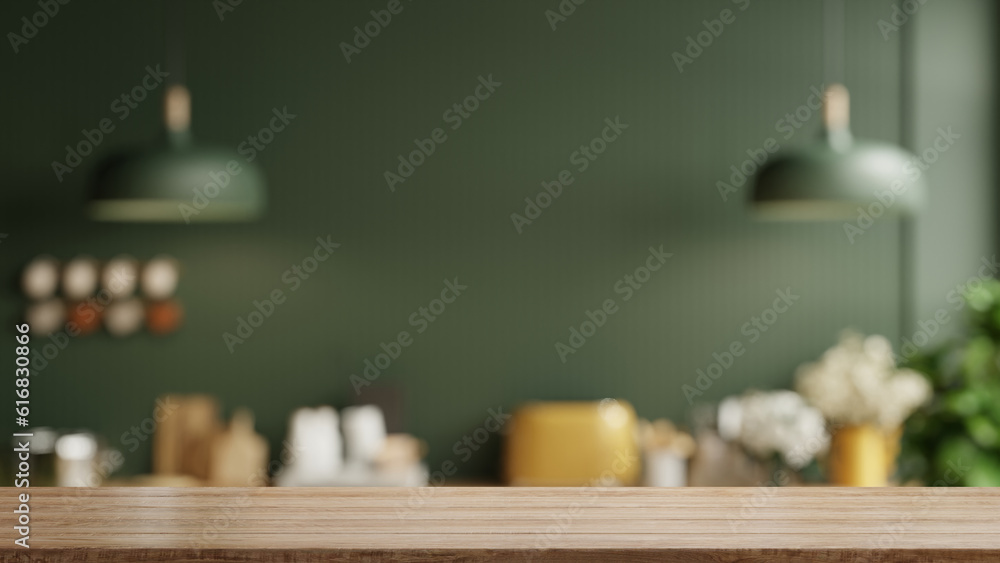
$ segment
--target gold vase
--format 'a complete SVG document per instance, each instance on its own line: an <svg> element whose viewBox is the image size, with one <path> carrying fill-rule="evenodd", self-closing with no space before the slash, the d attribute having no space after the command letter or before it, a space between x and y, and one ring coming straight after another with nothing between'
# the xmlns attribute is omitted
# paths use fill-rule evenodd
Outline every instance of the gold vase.
<svg viewBox="0 0 1000 563"><path fill-rule="evenodd" d="M881 487L888 486L889 477L894 470L896 458L899 452L901 429L888 431L873 425L868 424L842 427L833 433L828 460L829 477L831 484L838 486L867 487Z"/></svg>

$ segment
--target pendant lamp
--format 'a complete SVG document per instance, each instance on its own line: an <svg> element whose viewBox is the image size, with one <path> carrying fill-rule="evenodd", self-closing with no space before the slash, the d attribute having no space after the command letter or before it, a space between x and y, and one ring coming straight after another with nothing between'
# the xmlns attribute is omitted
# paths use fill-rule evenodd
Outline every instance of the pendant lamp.
<svg viewBox="0 0 1000 563"><path fill-rule="evenodd" d="M99 221L140 222L207 222L252 220L263 212L266 197L264 178L257 165L247 161L233 150L200 147L190 140L191 100L187 87L178 82L167 86L164 97L165 141L160 147L136 153L115 155L101 163L96 174L87 208L88 216ZM183 50L180 46L182 23L176 7L168 24L168 52L172 55L173 65L167 65L173 77L183 76Z"/></svg>
<svg viewBox="0 0 1000 563"><path fill-rule="evenodd" d="M88 209L89 215L93 220L131 222L177 222L244 221L258 217L263 212L265 196L263 177L256 165L245 160L234 151L198 147L191 143L189 130L190 98L186 88L179 85L169 86L165 96L167 141L162 148L131 155L118 155L107 160L99 167Z"/></svg>
<svg viewBox="0 0 1000 563"><path fill-rule="evenodd" d="M922 174L913 162L916 157L898 146L885 142L855 141L849 129L849 94L844 86L837 84L828 87L824 94L823 131L819 140L800 150L779 155L765 163L755 180L752 195L753 208L762 219L834 220L856 217L859 207L870 213L868 208L874 206L877 214L912 214L923 204L926 188Z"/></svg>
<svg viewBox="0 0 1000 563"><path fill-rule="evenodd" d="M927 189L914 155L892 143L855 140L849 129L850 101L847 89L838 83L843 74L844 58L844 4L842 0L824 0L824 69L829 85L824 92L822 132L819 139L802 149L778 154L763 165L754 180L750 202L757 216L764 219L807 220L840 220L857 218L862 210L870 215L895 215L904 217L913 214L923 203ZM907 96L905 85L901 96Z"/></svg>

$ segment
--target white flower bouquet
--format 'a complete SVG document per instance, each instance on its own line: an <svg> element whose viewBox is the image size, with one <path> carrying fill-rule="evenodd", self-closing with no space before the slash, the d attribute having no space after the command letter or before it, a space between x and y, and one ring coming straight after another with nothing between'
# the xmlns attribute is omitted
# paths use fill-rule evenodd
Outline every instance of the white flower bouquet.
<svg viewBox="0 0 1000 563"><path fill-rule="evenodd" d="M826 430L823 415L816 409L808 405L804 399L794 391L780 390L768 392L751 391L740 396L730 397L720 402L718 416L718 428L720 436L728 441L740 443L747 452L760 459L768 459L777 455L791 468L797 470L803 468L817 455L825 452L829 445L830 437Z"/></svg>
<svg viewBox="0 0 1000 563"><path fill-rule="evenodd" d="M809 403L819 409L829 422L841 425L872 425L888 430L898 429L908 416L931 396L931 387L924 377L912 370L897 368L890 343L885 337L876 335L866 337L854 332L844 332L838 345L826 351L818 362L801 365L796 373L796 389Z"/></svg>

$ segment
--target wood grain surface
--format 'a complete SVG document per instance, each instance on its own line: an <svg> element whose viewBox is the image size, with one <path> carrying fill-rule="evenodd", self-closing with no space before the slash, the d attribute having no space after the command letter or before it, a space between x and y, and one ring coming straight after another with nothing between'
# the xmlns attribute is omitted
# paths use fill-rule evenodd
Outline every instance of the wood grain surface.
<svg viewBox="0 0 1000 563"><path fill-rule="evenodd" d="M441 488L30 488L30 550L15 545L14 517L15 497L26 489L3 488L0 497L7 524L1 527L0 560L5 562L216 561L310 562L329 561L640 561L764 563L777 561L858 562L939 562L1000 561L1000 489L962 488L894 488L888 489L804 488Z"/></svg>

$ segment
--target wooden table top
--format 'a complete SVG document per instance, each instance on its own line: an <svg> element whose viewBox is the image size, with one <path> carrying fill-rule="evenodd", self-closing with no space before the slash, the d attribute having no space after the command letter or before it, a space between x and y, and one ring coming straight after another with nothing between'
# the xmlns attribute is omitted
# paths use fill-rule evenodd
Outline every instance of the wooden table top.
<svg viewBox="0 0 1000 563"><path fill-rule="evenodd" d="M67 488L0 489L2 516L0 561L266 561L414 561L445 557L452 561L639 561L768 563L773 561L872 562L902 561L935 562L1000 561L1000 489L964 488L845 489L841 488L439 488ZM13 544L19 533L12 529L16 494L30 493L30 550Z"/></svg>

